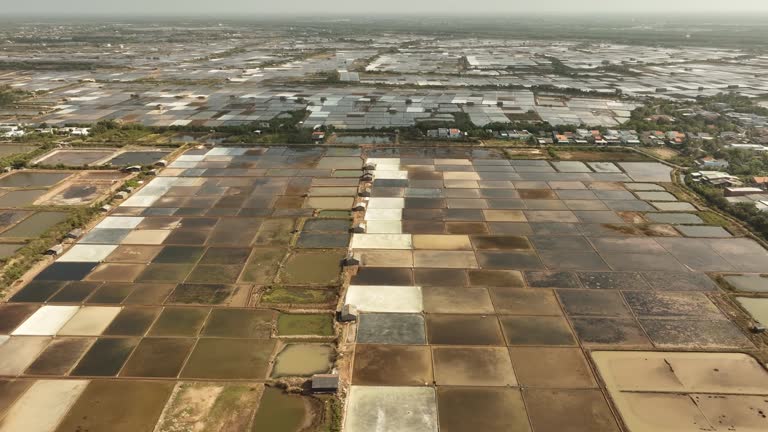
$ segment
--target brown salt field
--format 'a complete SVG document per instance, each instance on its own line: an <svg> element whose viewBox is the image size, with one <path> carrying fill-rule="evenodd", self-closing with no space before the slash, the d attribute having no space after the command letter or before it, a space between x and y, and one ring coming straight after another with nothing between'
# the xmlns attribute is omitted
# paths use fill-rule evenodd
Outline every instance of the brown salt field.
<svg viewBox="0 0 768 432"><path fill-rule="evenodd" d="M610 162L601 154L598 164L507 159L503 150L309 147L201 147L188 150L104 217L61 256L9 292L0 307L0 431L223 431L288 432L336 430L329 396L311 395L305 382L314 374L338 373L341 380L338 426L349 432L471 431L596 432L768 431L768 385L766 337L749 331L750 323L768 320L768 252L756 241L707 224L701 208L682 200L671 180L671 168L656 162ZM59 202L99 193L70 190L88 180L87 173L37 170L0 177L0 241L12 245L54 222L56 212L35 210L33 202ZM82 164L114 156L97 150L92 154L51 154L51 160ZM353 323L336 323L335 313L345 305L354 306L359 315ZM376 165L370 183L359 180L365 163ZM123 155L126 162L143 163L157 154ZM360 266L341 267L348 251ZM350 211L356 202L365 202L364 211Z"/></svg>

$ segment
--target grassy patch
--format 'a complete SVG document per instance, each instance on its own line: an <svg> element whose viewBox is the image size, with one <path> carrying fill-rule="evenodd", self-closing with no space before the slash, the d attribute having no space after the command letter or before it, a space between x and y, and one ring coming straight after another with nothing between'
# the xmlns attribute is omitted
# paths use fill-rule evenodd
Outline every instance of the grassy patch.
<svg viewBox="0 0 768 432"><path fill-rule="evenodd" d="M264 303L281 304L327 304L333 301L336 296L336 291L329 289L316 289L296 288L274 287L267 290L260 300Z"/></svg>
<svg viewBox="0 0 768 432"><path fill-rule="evenodd" d="M331 315L327 314L281 314L278 319L278 334L281 336L301 336L305 335L322 336L333 336L333 319Z"/></svg>
<svg viewBox="0 0 768 432"><path fill-rule="evenodd" d="M323 422L319 429L320 432L339 432L342 430L343 404L336 396L324 396L322 397L318 397L324 404L325 411L323 418Z"/></svg>
<svg viewBox="0 0 768 432"><path fill-rule="evenodd" d="M710 211L703 211L695 213L708 225L711 225L723 227L727 227L731 225L729 221L718 214L714 212Z"/></svg>

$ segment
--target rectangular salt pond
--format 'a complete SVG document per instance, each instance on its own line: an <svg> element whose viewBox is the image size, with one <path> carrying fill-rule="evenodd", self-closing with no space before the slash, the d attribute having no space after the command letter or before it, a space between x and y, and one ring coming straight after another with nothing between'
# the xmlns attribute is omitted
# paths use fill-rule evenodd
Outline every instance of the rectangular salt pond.
<svg viewBox="0 0 768 432"><path fill-rule="evenodd" d="M438 432L438 417L435 390L430 387L390 387L352 386L350 390L345 427L346 432L402 431ZM407 411L402 407L408 407Z"/></svg>
<svg viewBox="0 0 768 432"><path fill-rule="evenodd" d="M10 408L0 424L0 432L48 432L53 431L70 408L86 388L88 381L84 380L41 380L34 383Z"/></svg>
<svg viewBox="0 0 768 432"><path fill-rule="evenodd" d="M421 288L416 286L382 286L372 285L368 286L354 285L350 285L347 292L345 300L345 304L354 305L358 310L366 312L418 313L421 313L423 309L423 301Z"/></svg>
<svg viewBox="0 0 768 432"><path fill-rule="evenodd" d="M79 306L44 306L39 309L19 326L12 334L15 335L28 335L51 336L55 335L79 310Z"/></svg>
<svg viewBox="0 0 768 432"><path fill-rule="evenodd" d="M143 217L123 217L109 216L100 222L95 228L102 228L125 229L133 229L137 227L144 219Z"/></svg>
<svg viewBox="0 0 768 432"><path fill-rule="evenodd" d="M117 248L117 245L86 245L76 244L68 252L58 259L58 262L101 262Z"/></svg>
<svg viewBox="0 0 768 432"><path fill-rule="evenodd" d="M402 220L402 209L368 209L365 214L365 220L368 221L391 220Z"/></svg>
<svg viewBox="0 0 768 432"><path fill-rule="evenodd" d="M103 307L87 306L82 308L59 330L58 335L96 336L101 335L123 308L119 307Z"/></svg>
<svg viewBox="0 0 768 432"><path fill-rule="evenodd" d="M370 198L368 201L368 209L401 209L405 207L405 198Z"/></svg>
<svg viewBox="0 0 768 432"><path fill-rule="evenodd" d="M413 248L412 237L410 234L353 234L350 246L351 249L382 249L407 250Z"/></svg>
<svg viewBox="0 0 768 432"><path fill-rule="evenodd" d="M366 228L366 233L371 234L402 234L402 222L398 220L391 220L373 221L374 220L365 222Z"/></svg>

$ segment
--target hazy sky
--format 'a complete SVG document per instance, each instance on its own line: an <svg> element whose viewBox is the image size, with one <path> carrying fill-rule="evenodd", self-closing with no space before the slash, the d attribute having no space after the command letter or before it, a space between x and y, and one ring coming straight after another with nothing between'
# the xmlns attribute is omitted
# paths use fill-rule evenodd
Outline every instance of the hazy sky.
<svg viewBox="0 0 768 432"><path fill-rule="evenodd" d="M314 13L346 15L353 14L378 13L397 15L416 13L422 14L447 15L459 13L493 14L504 13L609 13L626 12L639 13L687 12L694 13L723 12L735 14L753 12L768 12L768 0L728 0L724 1L700 0L642 0L638 1L614 0L472 0L464 1L424 0L187 0L2 0L2 14L47 15L62 15L125 14L150 16L154 14L189 16L198 14L217 15L309 14Z"/></svg>

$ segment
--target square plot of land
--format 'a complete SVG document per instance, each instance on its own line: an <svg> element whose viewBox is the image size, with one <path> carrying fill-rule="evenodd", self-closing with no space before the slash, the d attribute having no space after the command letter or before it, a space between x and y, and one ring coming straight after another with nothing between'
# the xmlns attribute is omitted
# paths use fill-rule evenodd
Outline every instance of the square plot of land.
<svg viewBox="0 0 768 432"><path fill-rule="evenodd" d="M9 384L9 394L4 397L6 411L0 428L3 432L22 431L53 431L70 408L80 396L88 384L87 380L40 380L35 382L14 381L15 384Z"/></svg>
<svg viewBox="0 0 768 432"><path fill-rule="evenodd" d="M482 251L476 253L478 263L482 269L530 269L534 270L545 268L537 254L531 252L515 251Z"/></svg>
<svg viewBox="0 0 768 432"><path fill-rule="evenodd" d="M355 349L354 368L352 376L352 384L371 386L381 385L394 386L421 386L430 385L433 381L432 360L430 349L425 346L356 345Z"/></svg>
<svg viewBox="0 0 768 432"><path fill-rule="evenodd" d="M641 191L635 192L635 193L639 199L649 201L677 201L677 198L675 196L668 192Z"/></svg>
<svg viewBox="0 0 768 432"><path fill-rule="evenodd" d="M197 335L209 313L209 308L175 308L167 307L162 312L152 327L149 332L149 336L164 336L168 337L175 336L179 337L184 336L193 337Z"/></svg>
<svg viewBox="0 0 768 432"><path fill-rule="evenodd" d="M44 350L51 340L49 337L38 336L22 337L14 337L2 336L0 339L0 375L14 376L22 373L38 356Z"/></svg>
<svg viewBox="0 0 768 432"><path fill-rule="evenodd" d="M167 230L134 230L125 236L120 243L126 245L161 245L171 233L173 231Z"/></svg>
<svg viewBox="0 0 768 432"><path fill-rule="evenodd" d="M360 265L364 267L389 268L394 268L413 267L413 255L411 251L397 250L367 250L359 252Z"/></svg>
<svg viewBox="0 0 768 432"><path fill-rule="evenodd" d="M356 306L358 310L365 312L383 312L420 313L423 309L423 304L421 288L414 286L374 286L350 285L347 291L345 303Z"/></svg>
<svg viewBox="0 0 768 432"><path fill-rule="evenodd" d="M483 210L483 214L486 221L491 222L527 222L525 214L520 210L497 210L491 209L489 210Z"/></svg>
<svg viewBox="0 0 768 432"><path fill-rule="evenodd" d="M597 237L589 239L594 245L598 252L610 254L615 253L640 253L644 254L663 253L667 251L652 238L636 237Z"/></svg>
<svg viewBox="0 0 768 432"><path fill-rule="evenodd" d="M320 249L327 248L346 248L349 243L350 236L347 232L341 233L307 232L302 232L299 236L296 246L300 248Z"/></svg>
<svg viewBox="0 0 768 432"><path fill-rule="evenodd" d="M665 201L655 202L655 201L650 203L660 211L667 212L693 212L697 211L697 208L691 204L687 202L669 201Z"/></svg>
<svg viewBox="0 0 768 432"><path fill-rule="evenodd" d="M672 431L685 431L718 430L711 426L710 422L703 414L702 410L689 394L637 393L622 392L614 396L617 400L617 404L624 413L626 423L635 430ZM727 398L720 395L715 397L707 395L707 398ZM711 417L719 419L718 423L723 424L722 417ZM631 410L631 415L627 412L622 410ZM663 406L663 410L658 409Z"/></svg>
<svg viewBox="0 0 768 432"><path fill-rule="evenodd" d="M193 268L193 264L149 264L145 269L135 280L138 282L180 282L184 281Z"/></svg>
<svg viewBox="0 0 768 432"><path fill-rule="evenodd" d="M174 289L170 296L166 299L165 304L210 305L225 304L237 291L237 287L233 285L215 284L181 284Z"/></svg>
<svg viewBox="0 0 768 432"><path fill-rule="evenodd" d="M112 305L122 303L137 287L142 286L129 283L116 283L110 282L102 284L99 282L88 282L91 283L100 285L87 300L85 304L108 304Z"/></svg>
<svg viewBox="0 0 768 432"><path fill-rule="evenodd" d="M366 233L371 234L400 234L403 232L402 221L398 220L380 220L378 221L372 220L365 222L366 229Z"/></svg>
<svg viewBox="0 0 768 432"><path fill-rule="evenodd" d="M245 267L241 276L241 281L259 284L268 284L275 275L278 269L278 265L285 255L286 251L280 248L254 248L248 263ZM320 257L320 255L313 255L316 257Z"/></svg>
<svg viewBox="0 0 768 432"><path fill-rule="evenodd" d="M97 281L124 282L131 282L138 278L138 276L146 270L147 266L143 264L104 263L98 266L87 276L86 280Z"/></svg>
<svg viewBox="0 0 768 432"><path fill-rule="evenodd" d="M563 315L554 295L551 290L541 289L512 289L495 287L490 289L493 304L498 314L525 315L551 315L558 316Z"/></svg>
<svg viewBox="0 0 768 432"><path fill-rule="evenodd" d="M76 281L81 280L85 277L96 267L97 263L89 262L62 262L64 263L55 262L37 275L34 280L37 281Z"/></svg>
<svg viewBox="0 0 768 432"><path fill-rule="evenodd" d="M144 219L143 217L126 217L108 216L101 221L95 228L101 229L105 228L116 229L133 229L137 227Z"/></svg>
<svg viewBox="0 0 768 432"><path fill-rule="evenodd" d="M584 345L607 346L638 346L643 347L650 346L650 341L641 327L634 319L630 318L577 317L572 319L573 326L578 337Z"/></svg>
<svg viewBox="0 0 768 432"><path fill-rule="evenodd" d="M647 272L642 274L653 290L664 291L717 291L717 286L705 273L683 272Z"/></svg>
<svg viewBox="0 0 768 432"><path fill-rule="evenodd" d="M616 389L622 391L641 391L707 393L756 394L763 393L768 383L768 374L759 362L749 354L737 353L665 352L600 351L591 353L609 389Z"/></svg>
<svg viewBox="0 0 768 432"><path fill-rule="evenodd" d="M78 245L73 246L68 252L58 259L58 262L99 262L105 260L117 247L117 245Z"/></svg>
<svg viewBox="0 0 768 432"><path fill-rule="evenodd" d="M593 388L597 386L595 379L580 348L553 348L531 347L516 347L510 349L510 354L517 379L521 386L530 387L557 388Z"/></svg>
<svg viewBox="0 0 768 432"><path fill-rule="evenodd" d="M58 375L65 376L96 339L90 338L57 338L53 340L29 367L24 373L28 375Z"/></svg>
<svg viewBox="0 0 768 432"><path fill-rule="evenodd" d="M529 223L502 222L491 222L487 224L490 234L499 235L507 235L526 236L533 235L533 231Z"/></svg>
<svg viewBox="0 0 768 432"><path fill-rule="evenodd" d="M560 172L569 172L588 173L592 171L584 163L575 161L555 161L550 163Z"/></svg>
<svg viewBox="0 0 768 432"><path fill-rule="evenodd" d="M567 314L571 316L609 316L619 317L631 315L629 309L625 304L621 294L617 291L581 290L559 290L558 295Z"/></svg>
<svg viewBox="0 0 768 432"><path fill-rule="evenodd" d="M264 379L266 375L270 358L275 346L275 340L233 339L204 338L199 340L180 375L185 378L216 379Z"/></svg>
<svg viewBox="0 0 768 432"><path fill-rule="evenodd" d="M524 274L528 286L535 288L579 288L581 286L575 274L571 272L549 272L527 271Z"/></svg>
<svg viewBox="0 0 768 432"><path fill-rule="evenodd" d="M601 204L596 195L593 191L587 190L557 190L556 193L559 199L566 201L566 206L573 203L577 203L580 201L596 201Z"/></svg>
<svg viewBox="0 0 768 432"><path fill-rule="evenodd" d="M424 317L418 314L380 313L364 313L360 315L357 333L357 344L396 344L400 345L415 344L425 344L426 342Z"/></svg>
<svg viewBox="0 0 768 432"><path fill-rule="evenodd" d="M0 304L0 335L5 335L9 334L21 323L34 313L39 307L39 305L15 304Z"/></svg>
<svg viewBox="0 0 768 432"><path fill-rule="evenodd" d="M730 287L739 292L750 292L759 293L768 292L768 277L764 277L761 275L727 275L723 277Z"/></svg>
<svg viewBox="0 0 768 432"><path fill-rule="evenodd" d="M647 212L651 212L655 210L655 208L649 204L644 201L638 200L603 200L604 204L610 209L616 211L628 211Z"/></svg>
<svg viewBox="0 0 768 432"><path fill-rule="evenodd" d="M82 308L59 330L58 335L98 336L107 328L114 318L118 315L122 308L105 306L101 307L97 306L87 306Z"/></svg>
<svg viewBox="0 0 768 432"><path fill-rule="evenodd" d="M401 231L403 232L419 234L443 234L445 231L445 223L437 221L425 220L406 220L402 222L402 227Z"/></svg>
<svg viewBox="0 0 768 432"><path fill-rule="evenodd" d="M624 296L632 311L639 317L680 317L720 319L726 318L705 294L696 292L688 292L626 291Z"/></svg>
<svg viewBox="0 0 768 432"><path fill-rule="evenodd" d="M115 318L103 333L104 335L121 336L143 336L160 313L160 308L156 307L127 307L122 309L120 313Z"/></svg>
<svg viewBox="0 0 768 432"><path fill-rule="evenodd" d="M414 284L412 269L408 268L367 267L363 267L358 269L357 273L352 277L350 283L356 285L386 285L384 284L405 286ZM405 251L396 251L400 253Z"/></svg>
<svg viewBox="0 0 768 432"><path fill-rule="evenodd" d="M237 281L244 266L241 263L236 265L197 265L187 277L185 281L191 284L233 284Z"/></svg>
<svg viewBox="0 0 768 432"><path fill-rule="evenodd" d="M105 261L116 263L141 263L146 264L151 262L161 250L160 246L118 246L109 256L105 258Z"/></svg>
<svg viewBox="0 0 768 432"><path fill-rule="evenodd" d="M623 272L580 272L578 275L579 279L584 287L590 289L617 290L647 290L651 288L639 273Z"/></svg>
<svg viewBox="0 0 768 432"><path fill-rule="evenodd" d="M414 266L421 268L478 268L478 263L473 251L427 251L421 250L419 251L414 251Z"/></svg>
<svg viewBox="0 0 768 432"><path fill-rule="evenodd" d="M196 341L190 338L144 338L139 344L121 372L120 376L131 377L147 377L158 378L163 377L172 378L178 375L189 352Z"/></svg>
<svg viewBox="0 0 768 432"><path fill-rule="evenodd" d="M66 416L59 425L58 431L96 431L127 432L148 431L153 430L174 387L174 382L130 381L126 380L114 381L103 380L90 382L85 390Z"/></svg>
<svg viewBox="0 0 768 432"><path fill-rule="evenodd" d="M302 228L303 231L312 232L327 232L346 233L350 228L350 221L347 219L309 219L304 224Z"/></svg>
<svg viewBox="0 0 768 432"><path fill-rule="evenodd" d="M592 251L591 245L584 236L561 236L537 235L529 238L537 250L544 251Z"/></svg>
<svg viewBox="0 0 768 432"><path fill-rule="evenodd" d="M504 288L521 288L525 286L525 283L521 272L516 270L489 270L484 269L480 270L469 270L469 281L471 286L503 287Z"/></svg>
<svg viewBox="0 0 768 432"><path fill-rule="evenodd" d="M576 343L567 321L562 317L532 316L502 316L500 319L508 345L572 346Z"/></svg>
<svg viewBox="0 0 768 432"><path fill-rule="evenodd" d="M404 217L404 213L402 209L367 209L365 213L365 221L401 221Z"/></svg>
<svg viewBox="0 0 768 432"><path fill-rule="evenodd" d="M139 338L99 338L90 348L79 362L70 375L73 376L116 376L121 369L133 350L139 342Z"/></svg>
<svg viewBox="0 0 768 432"><path fill-rule="evenodd" d="M433 358L435 370L435 382L440 386L514 386L518 384L507 348L495 348L489 347L485 348L433 347Z"/></svg>
<svg viewBox="0 0 768 432"><path fill-rule="evenodd" d="M544 264L550 269L559 270L579 270L608 271L610 268L599 254L591 250L540 250L539 255Z"/></svg>
<svg viewBox="0 0 768 432"><path fill-rule="evenodd" d="M481 222L450 222L445 225L446 232L450 234L487 234L488 230L486 224Z"/></svg>
<svg viewBox="0 0 768 432"><path fill-rule="evenodd" d="M246 309L213 309L200 336L205 337L257 338L266 339L270 338L275 318L275 311L268 310Z"/></svg>
<svg viewBox="0 0 768 432"><path fill-rule="evenodd" d="M544 389L524 389L523 395L533 429L537 432L560 432L564 431L575 432L619 432L618 426L601 391L585 389L560 390Z"/></svg>
<svg viewBox="0 0 768 432"><path fill-rule="evenodd" d="M736 238L732 239L710 239L703 241L716 252L726 259L736 270L746 272L761 272L768 268L768 252L753 240L745 238Z"/></svg>
<svg viewBox="0 0 768 432"><path fill-rule="evenodd" d="M77 306L42 306L21 324L11 335L36 336L53 336L81 309Z"/></svg>
<svg viewBox="0 0 768 432"><path fill-rule="evenodd" d="M528 200L557 200L558 198L557 194L553 190L547 189L529 189L530 185L523 185L526 187L521 189L518 185L518 192L521 199Z"/></svg>
<svg viewBox="0 0 768 432"><path fill-rule="evenodd" d="M577 216L573 212L569 211L541 210L526 210L524 213L527 220L533 223L538 222L574 223L580 222Z"/></svg>
<svg viewBox="0 0 768 432"><path fill-rule="evenodd" d="M472 250L472 244L467 235L432 235L424 234L422 235L413 235L413 248L418 249L443 250Z"/></svg>
<svg viewBox="0 0 768 432"><path fill-rule="evenodd" d="M152 261L153 263L166 264L189 264L196 263L202 256L205 251L205 247L189 246L164 246Z"/></svg>
<svg viewBox="0 0 768 432"><path fill-rule="evenodd" d="M405 198L395 197L396 198L373 197L368 200L368 209L401 209L405 207Z"/></svg>
<svg viewBox="0 0 768 432"><path fill-rule="evenodd" d="M687 237L698 238L732 238L731 234L723 228L718 226L703 226L697 225L695 226L679 225L674 227L683 235Z"/></svg>
<svg viewBox="0 0 768 432"><path fill-rule="evenodd" d="M396 250L400 249L409 250L413 248L412 238L410 234L353 234L350 246L351 249L392 249Z"/></svg>
<svg viewBox="0 0 768 432"><path fill-rule="evenodd" d="M531 250L531 245L525 237L517 236L472 236L472 242L477 250Z"/></svg>
<svg viewBox="0 0 768 432"><path fill-rule="evenodd" d="M484 387L457 388L452 387L440 387L436 390L439 408L440 432L474 432L478 430L493 432L509 431L526 432L531 431L523 400L519 390L508 388Z"/></svg>
<svg viewBox="0 0 768 432"><path fill-rule="evenodd" d="M291 284L312 285L330 285L334 284L338 281L341 271L341 262L344 257L344 250L324 250L322 251L300 251L293 254L286 260L279 275L279 279L285 283ZM257 264L252 260L250 266ZM247 272L249 267L245 267Z"/></svg>
<svg viewBox="0 0 768 432"><path fill-rule="evenodd" d="M9 299L9 302L44 302L67 284L67 281L56 281L34 280L24 286Z"/></svg>
<svg viewBox="0 0 768 432"><path fill-rule="evenodd" d="M405 431L438 432L438 418L435 394L435 389L427 387L384 387L352 386L349 393L347 411L344 430L348 432L368 432L376 430L389 431Z"/></svg>
<svg viewBox="0 0 768 432"><path fill-rule="evenodd" d="M467 314L492 314L494 311L494 306L486 288L443 287L422 287L424 307L425 313L444 313Z"/></svg>
<svg viewBox="0 0 768 432"><path fill-rule="evenodd" d="M78 240L78 244L118 244L122 242L128 234L132 232L132 229L104 228L95 228Z"/></svg>
<svg viewBox="0 0 768 432"><path fill-rule="evenodd" d="M640 319L640 323L656 347L667 348L708 349L742 349L753 348L752 344L740 330L728 320L701 320L661 319Z"/></svg>
<svg viewBox="0 0 768 432"><path fill-rule="evenodd" d="M463 269L442 269L420 268L414 270L414 278L417 286L431 286L454 287L467 286L468 280L467 271Z"/></svg>
<svg viewBox="0 0 768 432"><path fill-rule="evenodd" d="M503 339L497 318L493 315L443 315L429 314L427 318L427 336L430 344L447 345L504 345Z"/></svg>

